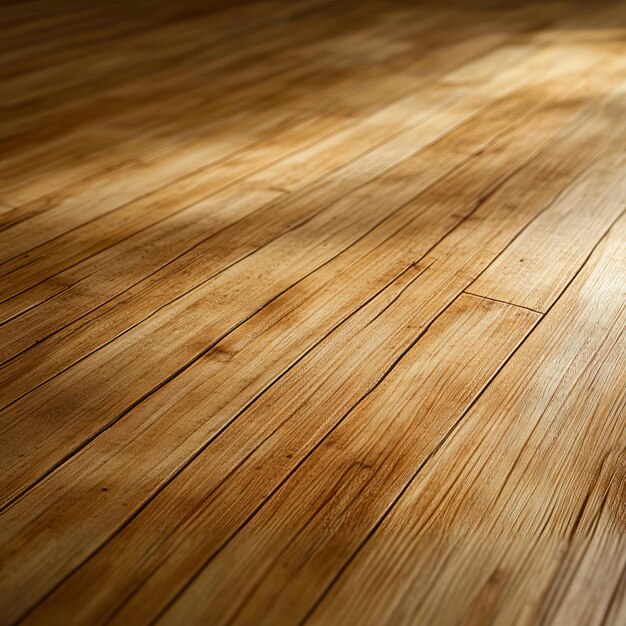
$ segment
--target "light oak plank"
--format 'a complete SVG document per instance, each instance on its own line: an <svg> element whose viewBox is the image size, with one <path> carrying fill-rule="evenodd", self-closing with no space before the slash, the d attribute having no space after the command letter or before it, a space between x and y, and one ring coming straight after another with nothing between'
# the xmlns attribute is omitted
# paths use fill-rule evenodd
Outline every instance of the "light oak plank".
<svg viewBox="0 0 626 626"><path fill-rule="evenodd" d="M327 204L347 193L345 189L358 187L371 177L385 173L381 184L394 178L392 167L457 126L457 111L471 120L449 138L462 144L469 141L471 128L484 140L488 137L481 117L472 120L474 100L479 111L483 96L480 92L438 112L441 101L437 95L432 103L427 101L425 110L418 109L417 118L429 118L369 153L365 157L338 170L276 206L267 205L262 213L254 213L258 201L282 195L281 191L293 174L290 161L278 164L275 174L282 176L285 184L275 189L276 177L264 175L247 180L247 186L258 179L261 189L252 188L251 201L241 194L241 188L233 188L178 215L174 221L167 221L129 241L121 249L113 249L68 273L40 286L37 290L45 303L6 325L8 343L0 350L5 361L69 323L68 310L76 317L91 312L102 323L102 312L116 307L117 300L127 300L135 292L142 294L143 306L150 304L145 297L146 287L153 289L158 283L161 305L166 303L164 296L174 290L170 300L195 286L193 267L202 264L201 276L205 279L252 252L249 239L261 246L283 231L292 228L301 220L309 219ZM240 221L214 238L205 237L205 225L217 231L249 213L249 219ZM442 158L448 146L437 144L420 159ZM506 116L499 117L498 109L516 105L503 100L492 107L499 124L507 125L510 121ZM208 267L209 260L222 245L231 251L230 256L218 255L219 264ZM121 256L125 271L111 274L110 268ZM189 278L173 277L177 266L182 267ZM217 221L210 209L213 205L226 219ZM127 308L125 315L125 329L131 326L131 310ZM165 271L158 272L154 266L159 260L166 265ZM400 102L412 112L415 100ZM246 245L240 250L232 242L242 239ZM180 257L180 245L193 253ZM589 92L591 83L578 83L579 87ZM518 95L524 102L528 95L522 88ZM450 94L444 89L442 96L444 105ZM146 259L145 250L148 246L154 252ZM520 109L530 112L534 111L521 103ZM160 280L164 274L171 287ZM497 127L489 127L491 132L497 134ZM493 86L502 90L502 81ZM105 309L96 309L97 305L103 303ZM147 281L139 282L147 273ZM271 211L272 221L266 217ZM452 151L464 149L451 147ZM50 297L59 291L58 297Z"/></svg>
<svg viewBox="0 0 626 626"><path fill-rule="evenodd" d="M256 623L381 623L621 625L626 609L625 447L626 381L623 195L626 5L612 0L534 3L367 1L200 0L81 3L76 0L8 0L0 5L0 138L0 398L0 622L40 624Z"/></svg>
<svg viewBox="0 0 626 626"><path fill-rule="evenodd" d="M506 301L545 312L582 265L592 249L626 206L626 136L623 132L613 155L606 155L574 186L570 188L546 211L537 217L521 234L471 286L468 291L475 294Z"/></svg>
<svg viewBox="0 0 626 626"><path fill-rule="evenodd" d="M62 459L79 441L84 439L104 426L99 418L105 402L109 411L123 410L178 368L185 368L222 336L294 283L331 259L360 238L445 173L467 159L463 146L471 147L476 138L462 129L454 135L459 143L452 151L447 141L422 155L343 199L304 224L272 242L253 255L220 274L212 281L177 300L141 325L100 350L90 359L86 359L3 412L2 422L7 441L4 478L7 495L24 487L29 476L35 476L41 470L34 461L36 454L46 464ZM475 124L480 146L486 146L493 139L494 123L505 129L510 125L510 110L524 105L513 100L493 109L493 124ZM365 199L371 198L375 202L381 191L386 199L385 211L353 211ZM563 124L560 112L547 116L556 126L539 127L548 139ZM94 426L89 426L82 417L90 401L98 404ZM76 385L102 390L91 399L75 396ZM131 366L142 373L129 384L125 371ZM210 299L213 313L209 320L199 313ZM25 445L33 450L27 467L21 453ZM29 424L29 419L35 419L39 425L36 442ZM44 422L56 430L53 440L45 434ZM147 355L152 351L158 351L161 357L154 362ZM261 265L269 269L261 276L258 269ZM144 365L136 361L140 352ZM46 420L41 419L42 408L47 416ZM46 397L45 405L40 404L42 395ZM201 340L201 332L210 333ZM114 384L115 394L108 393Z"/></svg>
<svg viewBox="0 0 626 626"><path fill-rule="evenodd" d="M310 624L341 624L346 618L361 623L456 623L464 616L473 616L477 623L563 624L570 623L600 624L606 616L626 560L624 532L624 429L626 353L623 333L626 309L624 276L626 219L619 221L579 275L434 458L421 471L391 513L311 617Z"/></svg>
<svg viewBox="0 0 626 626"><path fill-rule="evenodd" d="M401 491L407 479L441 443L504 360L532 328L540 315L499 303L483 301L463 295L448 308L411 351L407 353L384 380L340 424L306 460L254 519L199 573L163 617L162 623L200 623L209 619L214 623L296 623L334 574L333 564L341 564L354 550Z"/></svg>
<svg viewBox="0 0 626 626"><path fill-rule="evenodd" d="M206 500L202 477L211 476L216 487L244 459L246 467L266 468L268 475L258 477L259 494L252 500L248 474L243 470L220 489L238 502L246 491L245 507L239 507L230 527L235 529L271 491L275 483L286 477L307 449L295 447L294 435L308 443L316 431L305 437L304 426L331 428L312 419L323 407L327 397L339 403L338 416L368 390L366 381L375 380L404 346L397 332L398 320L420 329L460 292L521 229L526 219L550 200L547 188L529 190L528 180L536 179L538 171L532 168L495 191L457 233L453 233L420 262L417 271L428 268L376 322L368 325L367 309L338 330L327 347L319 346L222 434L189 470L113 541L70 580L50 606L62 607L74 597L91 620L115 609L106 588L98 592L101 573L118 554L144 550L146 541L156 541L160 548L149 550L160 565L161 577L150 582L153 559L141 560L141 570L132 558L125 569L117 568L118 587L107 590L113 594L144 579L144 588L122 613L145 610L145 597L167 597L168 590L156 584L171 586L172 577L181 582L198 568L197 561L204 554L195 543L188 550L175 549L166 563L160 555L169 541L176 546L178 535L169 530L191 513L181 502L185 502L194 510L196 499L180 495L178 489L200 489L197 499ZM327 287L285 317L285 307L292 301L290 294L276 302L266 322L256 316L200 361L92 443L89 451L77 456L6 514L16 521L15 538L28 536L34 562L40 563L47 545L54 555L61 549L57 542L49 543L60 532L53 529L77 506L83 513L88 505L100 508L100 486L106 485L107 512L79 538L70 536L61 551L79 559L93 540L100 541L110 523L130 515L116 507L129 505L130 494L118 480L127 477L128 458L133 458L139 474L131 483L150 491L183 459L194 457L205 441L209 441L240 411L281 371L268 371L265 381L255 376L254 351L261 345L261 355L273 354L280 368L280 356L290 344L297 350L305 327L314 333L326 320L332 321L332 304L344 288L330 280ZM480 162L459 172L454 184L447 179L418 200L425 213L412 221L381 249L378 245L369 256L390 261L398 252L398 241L421 241L416 235L431 228L436 214L449 219L448 205L464 200L468 216L476 207L478 172L488 169ZM582 154L566 143L553 152L552 159L532 160L552 173L552 198L560 189L559 167L571 173L572 164L563 157ZM372 267L355 247L347 257L353 264L353 271L327 266L333 275L353 274L357 286L371 281ZM37 518L42 525L27 532L18 521L21 506L32 513L36 502L42 508ZM294 395L294 406L280 401L305 381L311 381L315 394ZM170 459L159 453L157 463L144 453L152 447L147 442L167 442ZM255 451L255 441L261 441L288 417L291 425ZM189 438L185 420L199 413L214 416L209 422L193 420L194 437ZM337 376L346 353L356 362L346 378ZM165 538L146 536L144 528L168 528ZM240 404L232 404L234 385L244 392ZM349 374L374 367L372 374L360 380ZM24 544L18 552L27 578L28 566ZM211 538L214 551L228 536L220 534ZM516 208L501 201L510 196L520 199ZM502 152L496 149L489 159L493 168ZM298 287L316 284L316 273ZM109 457L107 465L93 464L94 459ZM281 457L280 450L289 449L291 457ZM410 260L418 249L404 251ZM350 290L343 295L350 300L356 294ZM213 508L208 508L203 515L213 516ZM285 464L279 475L278 458ZM524 130L519 136L533 141ZM200 517L202 529L210 523ZM228 532L222 520L217 527ZM285 336L285 328L297 329ZM256 320L263 326L253 331ZM181 532L187 535L188 528L183 524ZM225 504L219 511L233 509ZM405 289L403 281L395 288ZM414 215L409 205L407 216ZM163 504L170 498L173 506ZM522 208L530 213L519 215Z"/></svg>
<svg viewBox="0 0 626 626"><path fill-rule="evenodd" d="M173 184L158 190L95 219L63 236L2 264L0 274L6 278L1 294L3 300L42 282L48 277L56 275L68 265L73 265L177 212L189 207L247 176L255 180L266 179L268 185L279 190L293 191L304 187L318 178L351 161L386 139L417 123L472 91L470 80L466 78L461 85L454 86L454 71L449 78L444 76L444 85L432 86L427 94L410 94L386 105L387 99L393 100L393 95L407 91L405 78L385 82L384 97L369 91L357 91L355 97L346 94L346 99L361 111L358 116L314 116L275 134L245 150L192 173ZM472 83L487 79L493 74L493 67L518 61L533 49L525 46L517 46L502 50L468 65ZM17 298L0 306L5 319L54 295L54 282L25 295L24 305ZM226 193L211 205L205 204L200 215L230 202ZM77 281L81 275L77 268L71 273ZM92 272L82 265L85 269L84 276ZM238 195L245 193L245 189L239 189Z"/></svg>

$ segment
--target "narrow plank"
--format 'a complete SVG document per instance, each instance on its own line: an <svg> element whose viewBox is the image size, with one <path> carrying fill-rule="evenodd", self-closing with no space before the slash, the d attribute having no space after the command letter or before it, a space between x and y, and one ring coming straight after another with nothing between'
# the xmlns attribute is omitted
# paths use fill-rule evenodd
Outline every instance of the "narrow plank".
<svg viewBox="0 0 626 626"><path fill-rule="evenodd" d="M533 159L527 171L497 190L476 209L476 198L481 196L478 172L491 170L483 162L460 173L454 184L447 179L428 197L419 198L424 215L410 221L416 207L407 207L409 223L398 231L399 240L380 233L386 247L374 246L369 257L387 265L409 241L414 245L403 253L408 262L424 251L424 236L440 218L450 225L449 205L465 202L465 220L460 230L447 237L408 275L416 280L406 289L403 279L379 304L375 301L331 335L292 369L281 354L295 360L305 347L299 340L318 331L328 319L336 324L333 309L341 301L349 304L358 285L371 292L372 265L355 246L348 254L351 265L337 264L324 281L328 286L289 313L294 303L290 293L275 302L271 310L260 313L188 370L135 409L7 511L5 517L14 525L10 542L20 562L15 564L13 596L50 586L65 564L70 571L112 532L119 520L134 520L60 589L49 606L60 608L75 599L88 620L110 616L118 596L126 597L125 589L141 588L120 616L148 610L156 596L165 599L173 592L172 579L182 585L253 511L289 475L310 449L335 423L315 419L330 397L337 405L338 418L362 397L407 347L402 328L423 329L507 245L531 218L560 191L564 174L576 170L574 156L585 154L580 145L565 142L554 146L550 158ZM201 451L200 457L135 519L136 496L153 494ZM84 516L91 506L99 511L80 535L62 530L78 510ZM192 514L200 528L215 527L216 533L208 537L204 531L190 535L185 519ZM528 185L541 171L550 171L553 188ZM274 355L275 365L260 378L256 358ZM110 567L116 560L116 579L106 589L100 585L102 573ZM308 293L307 281L316 293L320 288L315 273L298 287ZM117 554L144 554L146 549L151 556L118 562ZM234 417L238 419L203 452L204 448ZM333 276L352 276L349 290ZM281 379L258 400L250 404L276 378ZM228 510L229 523L211 517ZM144 532L146 528L164 528L164 535ZM215 506L215 492L219 486L222 506ZM510 197L519 199L516 207L503 201ZM64 553L69 562L60 564L57 554ZM307 381L311 386L308 392L297 392ZM520 133L532 144L536 140L524 132ZM131 466L138 474L128 482ZM157 446L156 458L146 453ZM246 468L257 477L252 484ZM161 574L153 576L157 562ZM183 551L179 532L185 535ZM293 357L285 348L293 345Z"/></svg>
<svg viewBox="0 0 626 626"><path fill-rule="evenodd" d="M302 9L289 3L263 2L258 8L252 3L239 7L231 7L217 16L210 16L215 24L199 19L178 23L164 24L161 29L149 30L119 42L114 54L106 49L92 55L76 56L60 66L44 66L37 71L18 75L1 82L7 94L5 102L7 107L29 111L29 106L34 100L34 111L39 109L63 93L67 93L67 100L87 95L95 86L99 89L132 81L160 70L166 65L174 67L182 60L182 68L191 64L188 55L197 54L200 62L205 61L213 43L226 44L233 50L233 42L225 41L228 36L235 37L239 34L255 37L255 27L261 36L276 34L284 25L279 21L297 15ZM202 37L202 30L212 26L217 29L211 38ZM338 20L354 9L348 5L344 5L344 11L337 11ZM303 8L313 4L321 0L304 0ZM269 26L268 32L263 34L263 26ZM318 18L323 21L323 14Z"/></svg>
<svg viewBox="0 0 626 626"><path fill-rule="evenodd" d="M295 191L355 159L384 140L414 125L476 89L480 82L493 74L494 65L500 67L519 62L533 48L514 46L488 55L467 65L467 71L473 73L459 85L454 82L455 72L443 76L443 84L430 85L428 93L401 95L408 87L401 87L399 100L392 101L398 89L389 83L382 100L379 94L361 90L354 98L346 94L345 100L359 108L359 115L342 117L314 116L271 136L248 149L193 173L177 182L125 205L1 265L0 275L7 277L2 289L2 299L11 297L79 262L202 200L245 177L253 177L246 186L262 177L277 190ZM54 282L30 292L21 310L18 299L0 306L4 320L54 295ZM224 195L212 205L205 204L199 215L230 202L229 195ZM75 282L80 276L75 268L73 274ZM86 268L84 276L93 271Z"/></svg>
<svg viewBox="0 0 626 626"><path fill-rule="evenodd" d="M476 133L480 139L477 147L473 145L477 138L463 129L456 133L458 149L445 142L436 151L424 153L401 169L374 181L268 245L182 298L175 301L126 334L39 388L3 412L3 425L7 443L3 476L7 498L20 491L47 466L49 468L82 441L117 419L117 413L160 384L167 377L197 360L217 340L289 287L348 248L452 168L469 159L463 146L480 150L488 144L496 130L492 124L477 123ZM562 111L549 109L546 126L538 125L538 131L545 137L538 145L550 139L563 124ZM511 107L524 106L515 101L493 111L494 122L505 128L511 124ZM380 192L384 194L386 207L371 211L365 210L364 199L376 202ZM99 389L98 393L89 398L76 396L76 388ZM98 407L92 423L83 418L92 401ZM199 315L198 311L205 309L210 301L212 316ZM130 382L126 373L130 367L138 374ZM54 439L45 434L48 427L56 430ZM38 425L35 433L28 423L34 419ZM25 449L31 451L27 464L23 455ZM123 310L125 320L130 310L127 305ZM270 268L259 275L258 267ZM115 394L108 392L114 384ZM140 302L145 303L145 292Z"/></svg>
<svg viewBox="0 0 626 626"><path fill-rule="evenodd" d="M213 624L238 623L278 624L295 623L333 573L328 563L343 558L391 503L422 458L432 451L538 319L538 314L498 303L480 301L470 296L460 296L381 383L368 395L312 453L263 509L223 549L193 580L173 609L165 614L165 623L198 623L210 618ZM324 410L335 411L332 402ZM202 595L202 602L193 602Z"/></svg>
<svg viewBox="0 0 626 626"><path fill-rule="evenodd" d="M162 126L156 125L157 136L139 140L139 150L124 146L126 157L119 163L113 162L119 177L111 178L110 163L92 178L19 207L17 217L26 216L28 221L17 223L8 231L1 259L5 261L101 215L200 168L267 137L278 130L286 122L310 115L312 109L319 111L325 95L329 96L342 85L333 84L332 75L342 74L341 68L333 70L333 57L323 56L317 63L326 65L326 72L312 72L306 63L286 74L279 74L274 82L248 85L247 107L260 99L268 102L256 115L242 118L242 104L236 104L240 96L225 89L226 101L213 116L207 116L204 103L200 102L195 116L180 118L180 104L173 102L174 128L169 138ZM472 49L484 50L490 44L480 39L476 41L465 41L463 46L470 55ZM20 201L5 194L2 201L20 206ZM458 66L458 50L454 57L447 56L443 60ZM311 100L311 90L315 90L322 100ZM397 76L391 82L398 88L402 86ZM182 134L178 128L182 119L186 129ZM352 76L352 87L358 85L358 77ZM280 104L278 111L271 105L274 99ZM248 76L258 78L258 72L249 71ZM409 90L404 76L404 95ZM50 183L47 178L41 183L44 187ZM128 158L128 150L132 150L133 158ZM32 193L32 185L27 185L28 193ZM303 80L308 75L309 83Z"/></svg>
<svg viewBox="0 0 626 626"><path fill-rule="evenodd" d="M119 156L147 146L156 141L177 137L178 143L195 126L239 112L239 125L246 121L240 113L246 110L245 102L235 92L249 91L247 106L271 103L271 93L274 101L295 100L298 76L321 83L321 76L326 75L326 87L340 77L349 78L348 63L356 70L360 62L346 50L346 35L337 23L334 28L325 28L328 18L320 23L312 22L296 39L295 32L280 32L280 20L275 36L266 40L262 29L251 42L242 37L242 45L234 50L227 31L223 49L215 51L203 64L196 54L187 74L179 67L165 67L158 76L101 92L96 98L90 97L82 106L67 102L57 113L46 108L47 119L41 120L41 113L33 114L40 134L43 125L61 133L55 138L29 134L22 128L29 119L20 118L8 126L8 131L18 134L17 155L0 163L2 174L8 178L5 190L12 202L19 205L43 195L47 186L54 190L59 185L107 169L102 160L93 158L95 154L108 153L108 167L112 167ZM369 32L371 39L387 32L387 22L367 26L370 11L361 15L362 29L355 23L354 38ZM360 45L364 63L375 58L376 51L366 49L367 38ZM398 54L398 45L392 42L380 56ZM59 158L53 161L42 145L43 139ZM331 64L333 55L344 60L345 68ZM410 22L399 29L399 36L413 27ZM207 112L206 101L210 98L213 106ZM89 163L81 163L89 156Z"/></svg>
<svg viewBox="0 0 626 626"><path fill-rule="evenodd" d="M206 211L212 205L223 211L242 205L244 216L257 207L235 188L227 191L225 196L215 195L207 206L206 202L178 215L175 221L163 221L154 231L146 231L120 249L112 249L84 266L78 266L65 276L43 284L38 289L45 303L6 325L7 339L0 351L5 361L69 323L68 311L83 325L86 320L79 317L92 311L100 326L100 340L105 341L102 334L103 310L95 307L104 303L104 310L115 309L118 301L128 301L133 292L142 294L137 313L143 312L141 317L134 317L134 307L126 307L124 321L126 330L154 311L146 308L154 305L145 297L148 286L154 294L157 286L160 305L183 294L194 286L194 263L204 281L303 220L311 219L321 209L327 215L327 205L346 193L346 183L355 188L383 172L384 176L373 188L395 178L397 173L390 169L458 125L457 110L462 118L470 120L447 139L452 144L434 144L419 160L448 160L447 151L456 152L449 167L465 159L463 151L475 134L480 142L491 141L498 128L507 128L519 117L518 124L542 104L542 100L526 105L527 91L522 87L515 95L521 102L498 101L486 118L474 115L481 110L484 94L482 90L439 112L438 95L432 103L427 101L421 117L428 115L434 105L434 115L366 155L283 202L266 206L262 213L253 213L244 221L240 221L212 238L206 238L202 224L216 225L215 216ZM277 194L274 176L260 175L261 201L270 193ZM409 198L414 185L421 187L422 179L418 177L401 188L402 198ZM177 258L180 247L171 248L177 236L184 250L191 248L192 255ZM578 83L577 87L593 94L596 77L592 75L589 83ZM110 267L122 257L125 271L111 274ZM288 162L277 165L278 172L293 178ZM565 123L568 118L560 117L549 107L546 117L556 117L555 124ZM520 66L514 71L519 80L533 80ZM566 104L565 108L573 118L582 102L575 102L573 106ZM555 87L542 87L542 92L549 101ZM155 273L154 262L166 264L165 271ZM403 166L405 172L419 164L413 161ZM147 246L153 251L149 260L144 260ZM175 273L177 266L183 269L187 278ZM412 112L415 101L408 100L408 110ZM557 71L569 72L564 66L556 65ZM260 194L252 187L252 201ZM47 288L60 295L51 298ZM228 255L218 252L222 248L232 252ZM451 95L444 89L443 102ZM208 265L217 256L218 264ZM605 88L598 83L598 94ZM139 282L147 273L148 281ZM542 72L539 57L537 71ZM161 249L164 257L156 256ZM234 244L241 240L243 247ZM494 118L498 126L491 126ZM499 113L502 108L508 115Z"/></svg>
<svg viewBox="0 0 626 626"><path fill-rule="evenodd" d="M489 365L499 361L516 343L536 320L536 314L499 304L490 304L486 306L475 298L468 296L462 296L459 303L452 305L450 313L444 314L444 321L430 330L424 338L429 337L422 348L422 341L418 342L417 354L421 355L411 359L412 367L401 368L405 373L399 377L401 382L406 383L406 377L415 375L416 368L424 367L424 359L431 357L437 346L444 354L443 345L448 346L455 329L462 327L471 331L472 340L482 344L486 335L493 338L492 344L494 349L490 357L477 357L476 362L472 359L476 374L471 376L471 385L461 393L456 394L456 399L449 406L452 418L456 407L468 401L474 390L479 388L484 377L489 376ZM430 403L447 402L439 396L443 394L441 385L446 386L446 378L435 374L433 376L433 388L425 391L421 399ZM76 610L82 613L82 619L101 621L105 616L86 612L93 609L94 601L84 604L81 599L76 605ZM405 323L400 331L395 328L395 333L399 341L406 345L413 339L416 329L409 323ZM457 352L451 351L446 353L446 357L442 359L441 366L443 370L453 362ZM143 606L144 613L141 617L142 621L149 618L149 613L161 608L157 606ZM305 397L298 398L298 402L306 401L306 396L310 397L315 388L311 389L304 389L297 394ZM405 314L409 307L410 299L400 292L404 301L401 308ZM334 415L336 410L332 404L328 404L327 409L333 416L333 421L337 420L341 415ZM43 623L54 618L44 612L44 617L32 617L36 621L43 619ZM110 602L100 607L101 611L105 610L110 613L113 607ZM318 371L313 378L323 380L329 376ZM385 306L396 306L392 297L386 302L380 302ZM344 383L355 380L355 369ZM455 322L450 329L444 324L445 320L450 323L451 319ZM345 401L341 395L336 397L337 401L343 405ZM294 453L301 458L305 450L298 451L294 449ZM358 426L359 422L356 415L350 423ZM400 418L397 423L398 429L396 437L402 429ZM387 311L379 305L379 313L387 315ZM293 441L286 449L290 450L297 444ZM462 382L459 378L458 385L455 389L460 391ZM239 433L235 440L240 442L243 433ZM405 287L411 282L404 280L405 284L399 287ZM119 618L123 621L129 618L127 616ZM291 426L291 438L295 434ZM397 321L397 314L391 316ZM312 422L309 429L315 427ZM245 430L249 432L251 424ZM390 437L392 432L390 428L388 432ZM353 365L359 364L357 359ZM409 442L405 436L405 444ZM376 326L382 326L379 321ZM471 353L477 354L478 350ZM216 613L213 618L218 618ZM416 277L413 272L412 278ZM382 424L378 423L379 429ZM192 484L187 482L188 487ZM94 600L99 598L95 595ZM372 422L371 427L375 429Z"/></svg>
<svg viewBox="0 0 626 626"><path fill-rule="evenodd" d="M454 624L465 618L500 624L518 624L620 623L604 620L617 615L609 607L619 592L620 576L626 561L624 533L624 428L626 352L623 331L626 320L624 270L626 243L626 218L622 218L574 281L437 454L425 466L373 536L335 584L307 624L342 624L346 618L367 624L437 623Z"/></svg>
<svg viewBox="0 0 626 626"><path fill-rule="evenodd" d="M157 92L143 82L103 93L101 101L89 100L90 108L86 111L62 111L60 115L65 125L72 119L72 128L52 144L49 137L30 137L35 149L26 151L24 132L19 133L16 148L20 154L4 163L2 175L8 178L4 194L6 200L18 206L33 201L61 185L103 172L122 163L134 165L163 157L164 141L175 142L178 148L184 140L193 144L193 134L211 129L215 132L215 121L238 123L240 128L246 122L241 113L254 102L265 101L272 94L283 94L279 101L294 100L300 94L296 90L298 76L315 84L321 82L319 68L326 67L326 89L342 72L340 68L333 71L332 56L322 54L327 39L341 41L338 27L324 35L323 22L312 35L302 32L299 42L293 33L277 33L270 44L260 35L256 46L244 47L237 52L240 58L230 59L228 47L211 63L200 65L202 73L198 75L197 60L193 55L195 74L189 78L190 84L183 82L184 75L172 68L163 70L166 74L156 81ZM285 50L285 59L277 52L275 62L268 64L268 52L261 54L263 45ZM91 159L89 164L82 163L86 156L104 152L103 159ZM44 128L62 129L59 121L52 118ZM290 47L302 45L300 64L295 47L293 57L288 54ZM238 92L243 88L248 90L248 100L242 99ZM209 112L205 109L208 96L215 103ZM105 125L98 122L104 111L108 114ZM40 115L36 113L37 128L42 129ZM9 128L16 132L17 122L12 121ZM58 159L51 162L51 153L58 155ZM47 139L48 151L41 145ZM70 170L62 175L69 161ZM138 107L142 100L148 105ZM231 128L231 141L235 139ZM27 207L31 213L34 207Z"/></svg>
<svg viewBox="0 0 626 626"><path fill-rule="evenodd" d="M577 272L597 242L605 233L623 209L626 196L626 143L622 130L622 139L616 147L617 154L607 154L573 187L560 197L550 209L539 215L484 273L470 287L468 292L510 302L544 312Z"/></svg>

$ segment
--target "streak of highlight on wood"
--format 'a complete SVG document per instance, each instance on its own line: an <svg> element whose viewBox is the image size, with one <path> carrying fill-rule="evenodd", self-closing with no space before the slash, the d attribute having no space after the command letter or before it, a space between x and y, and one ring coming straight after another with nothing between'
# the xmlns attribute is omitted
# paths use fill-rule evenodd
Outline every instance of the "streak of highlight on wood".
<svg viewBox="0 0 626 626"><path fill-rule="evenodd" d="M0 5L0 142L0 624L51 624L458 625L623 626L626 613L626 7L616 1L523 3L314 0L222 3L218 0L82 3L72 0L31 0Z"/></svg>

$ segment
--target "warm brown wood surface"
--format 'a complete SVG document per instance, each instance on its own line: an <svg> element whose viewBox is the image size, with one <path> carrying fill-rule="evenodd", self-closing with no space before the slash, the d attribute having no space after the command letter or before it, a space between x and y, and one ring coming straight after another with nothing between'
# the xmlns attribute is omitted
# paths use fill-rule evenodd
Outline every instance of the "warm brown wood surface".
<svg viewBox="0 0 626 626"><path fill-rule="evenodd" d="M622 626L626 619L626 6L618 2L439 2L323 0L79 2L75 0L27 0L0 4L0 593L0 624L478 625Z"/></svg>

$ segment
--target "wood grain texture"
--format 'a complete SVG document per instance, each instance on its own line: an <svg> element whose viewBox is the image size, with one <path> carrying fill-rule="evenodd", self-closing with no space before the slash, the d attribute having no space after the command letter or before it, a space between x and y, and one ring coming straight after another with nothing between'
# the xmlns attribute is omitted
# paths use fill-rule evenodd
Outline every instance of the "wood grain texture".
<svg viewBox="0 0 626 626"><path fill-rule="evenodd" d="M441 619L448 624L464 616L481 622L508 624L517 621L564 624L572 623L603 624L624 601L620 576L626 563L625 461L626 357L624 338L626 311L624 298L605 299L606 290L625 293L626 219L621 218L581 272L464 419L459 428L418 475L374 537L345 572L345 584L339 583L319 607L310 623L343 623L342 616L364 623L418 623ZM446 602L451 593L455 603Z"/></svg>
<svg viewBox="0 0 626 626"><path fill-rule="evenodd" d="M122 409L153 389L164 376L163 370L184 367L199 358L198 344L202 336L206 346L219 341L237 326L291 285L299 282L357 242L375 242L380 228L419 193L468 159L473 151L484 150L502 131L511 127L511 111L529 110L526 102L507 99L468 124L414 156L416 135L401 135L397 140L367 154L365 168L368 173L372 163L393 162L399 152L404 158L398 167L391 169L328 206L328 194L334 192L333 186L321 193L314 187L304 201L295 204L299 211L308 210L308 217L255 251L246 240L246 255L241 261L209 270L207 264L222 247L215 248L216 241L196 261L181 260L183 275L198 279L194 266L202 265L204 280L181 294L186 282L171 264L165 268L166 281L153 282L148 292L143 284L135 290L143 296L134 300L144 315L113 343L106 343L103 347L8 408L3 415L9 437L3 454L15 460L14 468L6 474L6 490L21 490L25 485L14 481L14 475L21 482L48 470L50 452L56 459L106 425L96 411L93 426L84 418L79 418L92 402ZM42 394L46 396L47 423L58 432L55 439L49 438L39 416L31 410L33 403L40 407ZM68 403L68 394L77 399L74 392L77 378L82 384L102 391L89 399ZM133 305L120 309L118 301L108 304L114 319L129 325L133 311ZM146 366L128 386L127 368L136 367L139 351ZM27 466L18 443L26 439L38 450L29 456ZM252 234L236 225L239 233L256 241L262 236L254 219ZM102 340L108 316L98 316L98 341ZM37 442L28 423L32 418L40 422ZM379 193L385 193L386 204L371 211ZM143 309L165 296L169 298L152 312ZM198 320L198 311L210 304L211 315ZM222 241L233 247L233 233L222 233ZM538 133L551 132L550 125L535 124ZM78 294L80 299L92 296L81 285ZM550 108L548 119L564 120ZM283 210L290 211L293 205L288 197ZM115 362L115 367L102 368L102 362ZM55 415L63 419L63 425L53 421ZM146 359L148 352L155 352L155 359ZM124 293L121 299L127 300L131 294ZM117 393L109 394L112 384ZM55 409L62 402L64 410ZM267 268L259 274L259 267Z"/></svg>
<svg viewBox="0 0 626 626"><path fill-rule="evenodd" d="M615 154L605 156L588 171L547 210L537 217L469 289L475 294L511 302L544 312L576 273L589 254L598 239L602 237L615 219L615 215L625 208L626 188L626 154L621 146Z"/></svg>
<svg viewBox="0 0 626 626"><path fill-rule="evenodd" d="M626 184L626 8L620 3L525 3L316 0L212 1L79 3L74 0L31 0L0 5L0 141L0 623L53 624L537 624L621 626L626 614L625 438Z"/></svg>

